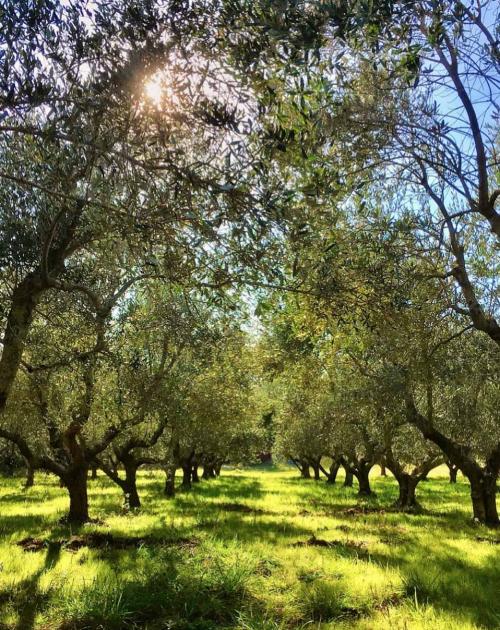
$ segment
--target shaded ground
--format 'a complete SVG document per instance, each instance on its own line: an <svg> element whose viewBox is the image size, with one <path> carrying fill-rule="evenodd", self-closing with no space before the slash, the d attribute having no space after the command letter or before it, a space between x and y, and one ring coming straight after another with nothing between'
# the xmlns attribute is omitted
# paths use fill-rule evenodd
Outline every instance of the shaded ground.
<svg viewBox="0 0 500 630"><path fill-rule="evenodd" d="M78 536L73 536L65 540L47 540L29 537L25 538L17 543L24 551L33 552L40 551L51 546L57 546L64 550L73 552L85 547L95 549L119 549L140 548L144 546L174 546L182 548L190 548L198 546L198 541L193 538L186 538L168 539L149 536L137 537L133 537L115 536L110 533L105 533L96 532Z"/></svg>
<svg viewBox="0 0 500 630"><path fill-rule="evenodd" d="M162 496L163 475L148 471L141 474L139 484L144 509L134 514L123 514L121 493L103 477L89 483L92 515L103 523L85 525L77 531L59 523L67 507L67 498L53 478L40 475L34 488L22 491L20 479L2 479L0 496L0 629L41 630L97 628L196 629L208 628L272 629L276 628L457 629L500 628L500 534L471 524L467 484L462 479L453 487L443 476L419 485L419 497L424 509L419 515L402 515L389 509L397 495L394 480L373 476L376 498L359 502L354 490L319 482L299 480L292 469L225 471L220 479L200 483L170 502Z"/></svg>

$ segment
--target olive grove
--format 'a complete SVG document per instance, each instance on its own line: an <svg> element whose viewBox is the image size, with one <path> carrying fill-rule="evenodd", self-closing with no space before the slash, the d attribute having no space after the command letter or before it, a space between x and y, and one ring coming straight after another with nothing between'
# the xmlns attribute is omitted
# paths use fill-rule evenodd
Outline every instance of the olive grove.
<svg viewBox="0 0 500 630"><path fill-rule="evenodd" d="M334 483L342 466L347 486L356 478L360 497L373 496L369 472L379 464L392 473L398 485L395 509L420 510L417 487L434 467L446 463L469 481L473 518L488 525L499 525L496 497L500 463L500 380L498 99L500 95L498 9L495 2L419 1L253 3L242 0L67 2L21 0L0 6L0 428L2 468L27 467L27 486L38 469L56 476L69 495L69 522L89 521L88 472L98 469L122 490L126 510L141 508L136 472L147 465L165 471L165 497L218 476L224 464L254 464L265 451L297 467L302 477Z"/></svg>

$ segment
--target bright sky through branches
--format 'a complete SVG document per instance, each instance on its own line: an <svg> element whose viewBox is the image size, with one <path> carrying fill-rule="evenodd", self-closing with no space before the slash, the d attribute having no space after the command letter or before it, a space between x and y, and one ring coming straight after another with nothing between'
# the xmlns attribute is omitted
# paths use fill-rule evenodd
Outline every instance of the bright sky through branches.
<svg viewBox="0 0 500 630"><path fill-rule="evenodd" d="M159 78L155 77L146 81L144 90L147 97L154 105L159 106L161 102L164 95L164 91L161 84Z"/></svg>

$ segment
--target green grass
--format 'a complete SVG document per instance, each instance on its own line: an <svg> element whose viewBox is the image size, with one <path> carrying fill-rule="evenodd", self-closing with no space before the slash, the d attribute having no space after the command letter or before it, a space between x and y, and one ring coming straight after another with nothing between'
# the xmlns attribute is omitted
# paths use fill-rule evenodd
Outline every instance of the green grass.
<svg viewBox="0 0 500 630"><path fill-rule="evenodd" d="M419 486L419 498L426 511L417 515L396 514L388 509L396 496L395 480L372 475L376 498L360 504L353 489L298 479L294 469L224 471L220 479L203 483L169 501L162 496L163 475L152 471L141 472L139 486L144 508L134 515L121 512L121 493L104 478L89 482L92 515L104 523L86 525L77 532L57 523L67 508L67 497L54 478L38 474L36 487L23 491L21 479L2 479L0 494L0 620L7 629L168 629L238 628L243 629L322 628L463 630L481 628L500 628L500 546L477 538L500 542L499 534L471 524L468 486L461 478L455 487L447 483L444 470L435 472L433 478ZM39 552L24 552L15 542L29 536L55 541L90 532L105 532L120 536L153 536L171 543L117 550L82 548L73 553L52 543ZM336 543L330 546L295 545L312 537ZM368 512L346 510L358 505L374 508ZM174 545L172 541L188 538L193 544ZM256 509L250 513L239 510L235 503Z"/></svg>

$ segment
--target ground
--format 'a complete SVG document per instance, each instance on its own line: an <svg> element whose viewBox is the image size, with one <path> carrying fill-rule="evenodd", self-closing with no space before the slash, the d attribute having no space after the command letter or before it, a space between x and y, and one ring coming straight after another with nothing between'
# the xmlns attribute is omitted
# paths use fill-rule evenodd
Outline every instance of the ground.
<svg viewBox="0 0 500 630"><path fill-rule="evenodd" d="M89 483L92 515L99 521L76 530L58 523L67 507L67 497L54 478L38 474L36 487L23 491L21 478L1 479L0 503L0 628L11 630L49 629L191 629L232 628L237 629L320 628L465 630L500 627L500 534L471 523L467 483L460 477L457 485L449 485L443 469L418 487L424 512L416 515L396 514L389 509L397 494L394 479L373 474L372 481L377 497L368 501L358 501L355 489L310 480L300 480L291 468L225 470L219 479L204 482L168 501L162 496L163 473L148 470L140 474L139 487L144 507L137 513L123 513L119 489L102 477Z"/></svg>

